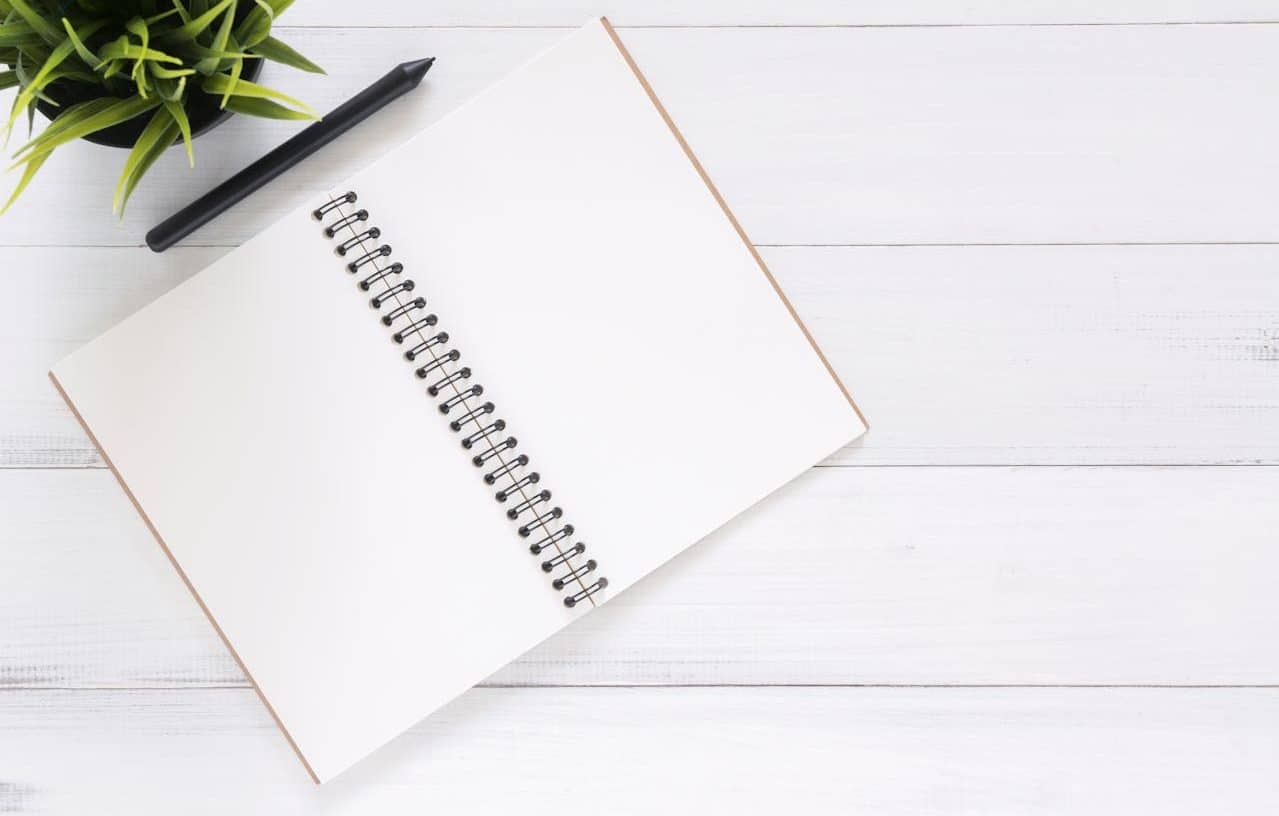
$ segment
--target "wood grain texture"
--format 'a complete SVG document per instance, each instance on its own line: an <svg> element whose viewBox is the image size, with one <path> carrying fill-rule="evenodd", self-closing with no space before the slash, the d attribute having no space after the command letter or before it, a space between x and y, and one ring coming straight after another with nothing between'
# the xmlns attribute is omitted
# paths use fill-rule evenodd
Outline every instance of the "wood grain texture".
<svg viewBox="0 0 1279 816"><path fill-rule="evenodd" d="M432 26L574 26L593 16L607 15L621 26L856 26L879 25L964 25L1226 22L1279 20L1279 8L1273 0L1124 0L1101 3L1082 0L1022 0L1014 4L995 0L967 0L961 4L944 0L796 0L702 0L679 2L672 0L547 0L476 3L459 0L425 3L381 2L364 3L359 10L360 25L387 27ZM292 7L284 19L289 25L347 27L352 26L352 6L339 0L307 0Z"/></svg>
<svg viewBox="0 0 1279 816"><path fill-rule="evenodd" d="M195 172L172 150L149 176L122 223L108 213L122 153L81 143L57 155L0 230L0 616L0 814L557 812L585 806L606 812L1119 813L1268 813L1279 808L1272 767L1279 752L1279 653L1272 649L1279 467L1279 453L1279 246L1279 228L1275 213L1279 25L1279 10L1275 0L945 2L941 0L760 0L756 2L376 2L361 4L310 0L291 9L285 37L331 69L327 79L271 68L265 80L326 110L404 58L439 56L428 85L197 236L195 246L155 257L138 248L147 228L299 127L238 118L198 142ZM194 273L316 190L351 173L593 15L607 12L745 228L870 418L874 431L589 618L532 651L332 785L314 788L123 496L48 386L49 364Z"/></svg>
<svg viewBox="0 0 1279 816"><path fill-rule="evenodd" d="M1138 464L1279 464L1279 323L1278 246L1090 246L1086 247L958 247L764 248L765 260L874 425L873 433L828 461L838 465ZM132 248L8 248L9 265L0 271L0 325L7 327L0 348L0 467L101 467L100 459L46 379L50 365L224 253L218 248L180 249L158 256Z"/></svg>
<svg viewBox="0 0 1279 816"><path fill-rule="evenodd" d="M1279 653L1266 647L1279 607L1271 581L1279 562L1272 531L1279 528L1279 468L820 468L812 471L646 580L492 677L490 684L1279 684ZM104 471L0 471L0 517L7 518L6 545L0 552L0 687L241 685L242 677L111 477Z"/></svg>
<svg viewBox="0 0 1279 816"><path fill-rule="evenodd" d="M1272 771L1279 744L1279 690L910 689L481 689L468 693L370 759L322 788L311 786L250 692L243 689L183 691L0 693L0 808L9 813L37 813L332 814L508 813L562 814L570 800L607 814L698 813L1053 814L1150 812L1159 814L1268 813L1279 807Z"/></svg>
<svg viewBox="0 0 1279 816"><path fill-rule="evenodd" d="M1272 102L1279 90L1279 25L632 30L622 32L628 47L756 244L1047 243L1064 242L1250 242L1279 240L1272 191L1279 186L1279 117ZM320 29L286 31L298 48L326 59L327 78L272 67L264 80L327 110L384 72L386 64L431 52L440 58L426 86L199 233L197 244L236 245L313 192L348 175L560 37L564 30ZM15 210L0 221L0 245L140 245L146 229L299 128L299 124L239 118L198 140L198 170L188 171L182 150L171 151L153 167L121 224L109 213L109 199L122 154L82 143L58 152Z"/></svg>

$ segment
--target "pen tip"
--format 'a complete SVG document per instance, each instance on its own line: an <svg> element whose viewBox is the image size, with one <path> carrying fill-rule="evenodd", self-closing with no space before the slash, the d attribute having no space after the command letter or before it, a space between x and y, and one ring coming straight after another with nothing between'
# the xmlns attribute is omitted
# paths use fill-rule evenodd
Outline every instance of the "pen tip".
<svg viewBox="0 0 1279 816"><path fill-rule="evenodd" d="M404 63L399 66L401 70L405 72L414 83L420 82L435 61L435 57L431 57L423 59L417 60Z"/></svg>

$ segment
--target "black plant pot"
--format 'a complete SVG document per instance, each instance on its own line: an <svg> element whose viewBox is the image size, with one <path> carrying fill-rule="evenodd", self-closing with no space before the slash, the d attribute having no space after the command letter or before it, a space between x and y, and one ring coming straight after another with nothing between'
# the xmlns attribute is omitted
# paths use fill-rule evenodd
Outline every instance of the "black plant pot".
<svg viewBox="0 0 1279 816"><path fill-rule="evenodd" d="M220 108L220 96L206 93L197 88L190 89L185 106L193 138L212 129L232 116L232 112ZM64 110L76 104L103 96L101 87L78 82L68 82L59 80L49 85L45 93L60 104L56 106L42 100L37 100L37 108L46 118L53 120ZM87 141L102 145L131 149L155 112L149 112L83 137ZM242 78L254 82L261 75L263 59L245 59Z"/></svg>

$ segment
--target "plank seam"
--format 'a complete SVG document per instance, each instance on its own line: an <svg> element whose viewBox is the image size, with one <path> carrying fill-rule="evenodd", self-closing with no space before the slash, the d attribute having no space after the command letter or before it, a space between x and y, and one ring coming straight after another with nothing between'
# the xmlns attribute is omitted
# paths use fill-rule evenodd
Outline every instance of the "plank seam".
<svg viewBox="0 0 1279 816"><path fill-rule="evenodd" d="M1266 26L1279 24L1279 19L1229 20L1084 21L1033 22L937 23L759 23L646 24L614 25L618 30L807 30L878 29L955 29L978 28L1153 27L1220 26ZM526 30L541 31L575 31L578 25L566 23L562 24L422 24L396 25L332 25L328 24L275 26L279 31L368 30L401 31L430 30L521 31Z"/></svg>
<svg viewBox="0 0 1279 816"><path fill-rule="evenodd" d="M869 470L896 469L1025 469L1034 468L1092 470L1133 468L1155 469L1231 469L1261 469L1279 467L1279 462L1266 461L1240 462L1129 462L1107 463L1037 462L1021 463L938 463L934 464L918 463L869 463L865 464L843 463L821 463L814 465L813 469L865 469ZM0 464L0 472L51 472L108 471L108 467L100 463L59 465L55 464L37 465L18 465Z"/></svg>
<svg viewBox="0 0 1279 816"><path fill-rule="evenodd" d="M1279 684L1236 684L1214 683L1178 684L1140 683L1060 683L812 683L726 683L613 683L479 684L474 689L683 689L694 688L753 689L924 689L1069 689L1092 690L1109 689L1192 690L1279 689ZM22 685L0 686L0 693L61 692L110 692L254 690L249 684L224 683L204 684L136 685Z"/></svg>
<svg viewBox="0 0 1279 816"><path fill-rule="evenodd" d="M1066 247L1173 247L1196 246L1216 247L1253 246L1279 246L1279 241L1222 241L1068 241L1046 242L878 242L752 243L755 248L783 249L790 248L934 248ZM46 244L0 243L0 248L11 249L144 249L146 244L78 244L72 243ZM216 249L231 250L237 248L239 244L209 243L183 243L178 249Z"/></svg>

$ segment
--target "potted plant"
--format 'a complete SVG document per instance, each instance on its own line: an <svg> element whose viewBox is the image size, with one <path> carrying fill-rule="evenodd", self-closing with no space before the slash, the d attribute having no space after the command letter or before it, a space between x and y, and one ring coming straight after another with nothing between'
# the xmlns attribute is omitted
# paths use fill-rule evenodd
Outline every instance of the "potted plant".
<svg viewBox="0 0 1279 816"><path fill-rule="evenodd" d="M280 119L316 119L311 109L296 99L256 83L264 58L307 71L323 73L321 68L270 34L274 21L293 0L0 0L0 88L18 88L5 128L6 140L24 113L30 131L37 110L52 121L16 151L13 168L23 170L16 188L0 214L9 208L56 149L75 139L131 148L116 187L112 209L120 214L140 179L166 148L184 142L189 162L194 165L193 139L235 112Z"/></svg>

